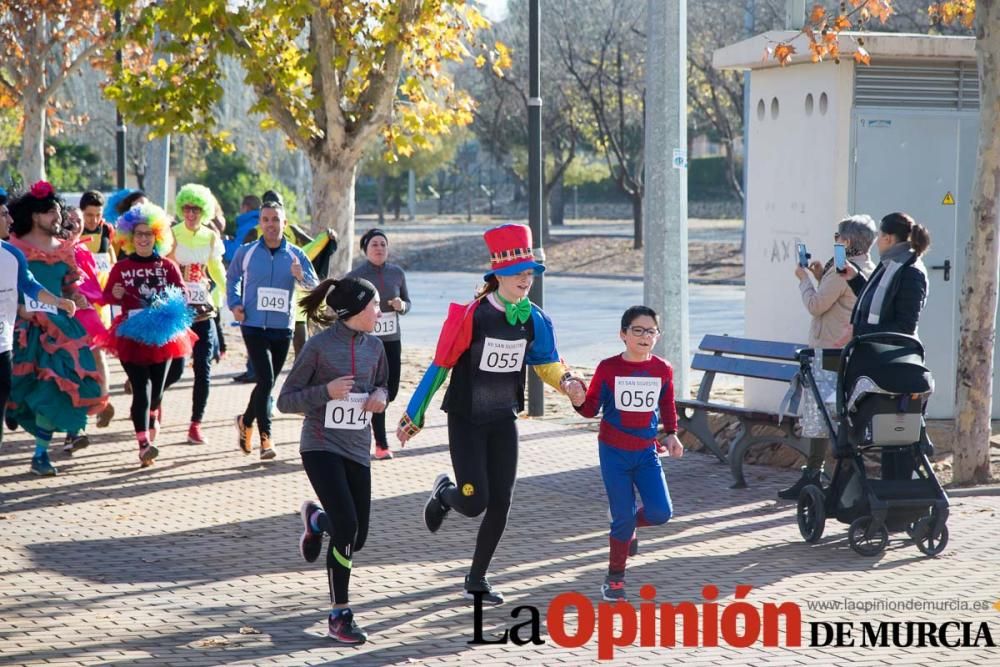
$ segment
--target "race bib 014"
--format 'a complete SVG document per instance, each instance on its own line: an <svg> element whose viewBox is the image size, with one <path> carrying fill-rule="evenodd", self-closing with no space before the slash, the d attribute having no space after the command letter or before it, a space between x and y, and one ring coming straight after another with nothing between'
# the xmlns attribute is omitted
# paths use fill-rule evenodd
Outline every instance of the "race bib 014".
<svg viewBox="0 0 1000 667"><path fill-rule="evenodd" d="M364 411L363 407L369 396L365 393L350 393L346 399L327 401L325 417L325 427L330 429L349 430L362 430L369 425L372 413Z"/></svg>
<svg viewBox="0 0 1000 667"><path fill-rule="evenodd" d="M257 291L257 306L258 310L285 313L289 313L289 291L276 288L264 287L260 287Z"/></svg>
<svg viewBox="0 0 1000 667"><path fill-rule="evenodd" d="M483 371L497 373L520 372L523 367L527 341L523 339L519 340L507 340L491 338L485 338L479 369Z"/></svg>
<svg viewBox="0 0 1000 667"><path fill-rule="evenodd" d="M398 312L381 312L379 317L375 325L373 332L374 336L382 337L392 335L398 332Z"/></svg>
<svg viewBox="0 0 1000 667"><path fill-rule="evenodd" d="M651 412L656 408L661 388L661 379L654 377L616 377L614 386L615 406L621 412Z"/></svg>

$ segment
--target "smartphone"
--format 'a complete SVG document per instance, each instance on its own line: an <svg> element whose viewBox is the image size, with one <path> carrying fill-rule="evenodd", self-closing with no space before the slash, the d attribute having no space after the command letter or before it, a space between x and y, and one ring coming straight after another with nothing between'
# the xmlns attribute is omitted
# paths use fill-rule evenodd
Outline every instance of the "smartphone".
<svg viewBox="0 0 1000 667"><path fill-rule="evenodd" d="M799 266L803 268L807 268L808 264L809 255L807 252L806 247L804 243L796 243L796 247Z"/></svg>
<svg viewBox="0 0 1000 667"><path fill-rule="evenodd" d="M846 250L844 244L836 243L834 246L834 264L836 271L843 272L846 268Z"/></svg>

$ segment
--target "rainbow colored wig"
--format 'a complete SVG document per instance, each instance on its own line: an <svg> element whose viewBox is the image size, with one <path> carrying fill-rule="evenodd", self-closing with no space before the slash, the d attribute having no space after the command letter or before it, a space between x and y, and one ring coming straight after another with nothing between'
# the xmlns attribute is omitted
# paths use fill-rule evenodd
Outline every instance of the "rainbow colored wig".
<svg viewBox="0 0 1000 667"><path fill-rule="evenodd" d="M210 221L215 214L217 204L214 196L209 188L199 184L189 183L180 188L175 197L175 210L178 221L183 221L182 210L185 206L194 206L201 209L200 225Z"/></svg>
<svg viewBox="0 0 1000 667"><path fill-rule="evenodd" d="M163 258L173 249L174 240L171 230L171 219L163 209L151 203L145 203L130 209L120 216L116 223L116 229L120 245L128 254L134 253L133 233L136 226L142 224L148 225L155 236L154 251Z"/></svg>

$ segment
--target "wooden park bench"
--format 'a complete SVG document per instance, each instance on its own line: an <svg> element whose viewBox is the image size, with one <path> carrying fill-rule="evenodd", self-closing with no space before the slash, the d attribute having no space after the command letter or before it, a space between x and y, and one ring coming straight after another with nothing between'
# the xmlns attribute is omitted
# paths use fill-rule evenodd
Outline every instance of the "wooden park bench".
<svg viewBox="0 0 1000 667"><path fill-rule="evenodd" d="M792 414L779 415L777 405L774 411L762 411L711 401L714 379L720 374L775 381L787 385L799 371L796 351L808 346L799 344L756 340L716 335L705 335L699 346L701 352L694 355L691 368L704 373L695 400L677 400L677 407L680 427L694 436L723 463L728 463L735 482L732 488L746 488L746 483L742 469L744 457L751 447L769 443L781 443L793 447L804 455L808 454L809 441L798 436L795 429L799 417ZM735 417L739 424L739 431L727 457L723 452L710 426L709 412ZM766 425L779 432L763 435L753 435L753 426ZM796 411L798 406L790 406L790 411Z"/></svg>

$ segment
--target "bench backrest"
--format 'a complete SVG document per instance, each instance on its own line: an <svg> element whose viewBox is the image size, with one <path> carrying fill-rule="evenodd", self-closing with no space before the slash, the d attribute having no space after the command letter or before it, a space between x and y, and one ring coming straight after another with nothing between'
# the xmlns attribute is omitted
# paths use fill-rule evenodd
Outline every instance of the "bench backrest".
<svg viewBox="0 0 1000 667"><path fill-rule="evenodd" d="M802 344L739 338L711 334L705 336L699 346L702 351L781 360L796 361L796 354L798 350L809 346Z"/></svg>
<svg viewBox="0 0 1000 667"><path fill-rule="evenodd" d="M699 346L704 353L695 354L690 368L705 372L696 397L701 401L709 401L714 378L716 373L787 383L799 372L799 364L796 357L797 351L808 346L803 344L758 340L716 335L706 335ZM776 363L776 361L788 361L793 363Z"/></svg>
<svg viewBox="0 0 1000 667"><path fill-rule="evenodd" d="M754 359L736 358L704 354L695 354L690 368L701 371L728 374L746 377L783 382L789 382L799 372L799 366L795 364L776 363Z"/></svg>

